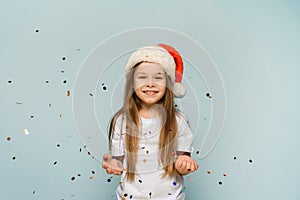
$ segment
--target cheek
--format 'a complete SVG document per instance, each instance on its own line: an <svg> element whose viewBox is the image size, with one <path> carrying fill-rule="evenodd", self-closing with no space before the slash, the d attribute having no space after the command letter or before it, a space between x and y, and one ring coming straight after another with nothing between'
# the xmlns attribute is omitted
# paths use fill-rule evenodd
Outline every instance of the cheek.
<svg viewBox="0 0 300 200"><path fill-rule="evenodd" d="M138 80L134 80L133 87L135 90L141 88L145 83L141 80L140 80L136 79Z"/></svg>

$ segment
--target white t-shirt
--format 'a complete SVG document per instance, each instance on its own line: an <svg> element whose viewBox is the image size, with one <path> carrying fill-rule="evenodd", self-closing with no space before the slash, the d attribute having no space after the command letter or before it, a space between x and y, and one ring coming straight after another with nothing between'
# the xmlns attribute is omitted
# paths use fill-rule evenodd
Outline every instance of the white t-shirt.
<svg viewBox="0 0 300 200"><path fill-rule="evenodd" d="M134 181L129 181L125 178L126 172L121 175L121 180L116 192L117 194L118 200L127 199L140 200L144 199L159 200L184 200L184 193L182 192L183 184L183 176L166 176L162 178L162 176L165 172L159 161L159 154L158 150L159 136L161 128L160 117L148 119L141 117L142 127L142 132L138 152L138 160L137 160L135 177ZM178 125L177 151L192 152L192 144L193 136L188 122L184 116L181 114L176 117ZM113 133L111 152L112 156L121 156L125 155L123 166L126 166L125 142L126 120L124 119L122 124L122 116L120 116L116 122L114 135ZM123 127L121 134L121 124Z"/></svg>

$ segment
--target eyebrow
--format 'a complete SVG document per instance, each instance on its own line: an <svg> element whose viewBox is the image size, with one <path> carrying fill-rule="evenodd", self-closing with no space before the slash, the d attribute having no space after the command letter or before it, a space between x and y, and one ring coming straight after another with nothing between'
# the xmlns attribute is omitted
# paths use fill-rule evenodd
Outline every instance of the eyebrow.
<svg viewBox="0 0 300 200"><path fill-rule="evenodd" d="M142 72L137 72L136 75L143 74L143 75L148 73ZM166 73L159 72L154 75L164 75Z"/></svg>

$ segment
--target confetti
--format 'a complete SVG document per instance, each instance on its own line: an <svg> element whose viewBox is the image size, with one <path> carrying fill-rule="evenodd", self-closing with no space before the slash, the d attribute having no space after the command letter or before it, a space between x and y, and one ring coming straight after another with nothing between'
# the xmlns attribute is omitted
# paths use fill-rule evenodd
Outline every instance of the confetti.
<svg viewBox="0 0 300 200"><path fill-rule="evenodd" d="M139 183L142 183L142 180L139 180Z"/></svg>
<svg viewBox="0 0 300 200"><path fill-rule="evenodd" d="M40 31L37 29L34 31L37 33Z"/></svg>
<svg viewBox="0 0 300 200"><path fill-rule="evenodd" d="M223 184L220 180L219 183L219 185L222 185Z"/></svg>
<svg viewBox="0 0 300 200"><path fill-rule="evenodd" d="M71 180L74 181L75 179L74 175L72 178L71 176Z"/></svg>
<svg viewBox="0 0 300 200"><path fill-rule="evenodd" d="M11 84L12 82L12 80L8 80L8 83Z"/></svg>
<svg viewBox="0 0 300 200"><path fill-rule="evenodd" d="M222 175L225 177L228 175L225 173Z"/></svg>
<svg viewBox="0 0 300 200"><path fill-rule="evenodd" d="M178 185L177 184L174 180L173 185L174 186Z"/></svg>
<svg viewBox="0 0 300 200"><path fill-rule="evenodd" d="M208 169L207 174L211 174L211 170L210 172Z"/></svg>
<svg viewBox="0 0 300 200"><path fill-rule="evenodd" d="M234 160L238 159L236 158L238 157L234 157Z"/></svg>
<svg viewBox="0 0 300 200"><path fill-rule="evenodd" d="M63 80L63 83L66 84L67 82L67 80Z"/></svg>
<svg viewBox="0 0 300 200"><path fill-rule="evenodd" d="M89 179L92 180L93 178L93 176L90 176Z"/></svg>
<svg viewBox="0 0 300 200"><path fill-rule="evenodd" d="M27 135L29 134L29 131L26 127L24 130L24 134Z"/></svg>
<svg viewBox="0 0 300 200"><path fill-rule="evenodd" d="M145 164L147 160L145 159L143 161Z"/></svg>
<svg viewBox="0 0 300 200"><path fill-rule="evenodd" d="M60 147L60 144L55 145L58 147Z"/></svg>
<svg viewBox="0 0 300 200"><path fill-rule="evenodd" d="M108 177L107 182L111 182L111 179L109 178ZM120 183L121 185L121 182Z"/></svg>
<svg viewBox="0 0 300 200"><path fill-rule="evenodd" d="M67 91L67 96L70 96L70 90Z"/></svg>
<svg viewBox="0 0 300 200"><path fill-rule="evenodd" d="M56 161L52 164L56 165L57 163L57 161Z"/></svg>
<svg viewBox="0 0 300 200"><path fill-rule="evenodd" d="M95 174L95 171L91 171L92 174Z"/></svg>
<svg viewBox="0 0 300 200"><path fill-rule="evenodd" d="M12 160L15 160L17 158L14 156L13 155Z"/></svg>
<svg viewBox="0 0 300 200"><path fill-rule="evenodd" d="M212 98L210 94L211 93L206 93L206 97L211 98Z"/></svg>
<svg viewBox="0 0 300 200"><path fill-rule="evenodd" d="M11 141L11 137L7 137L6 139L7 141Z"/></svg>
<svg viewBox="0 0 300 200"><path fill-rule="evenodd" d="M62 57L62 60L66 60L66 57Z"/></svg>
<svg viewBox="0 0 300 200"><path fill-rule="evenodd" d="M49 82L49 80L47 80L44 82L48 84Z"/></svg>
<svg viewBox="0 0 300 200"><path fill-rule="evenodd" d="M249 159L249 163L252 163L254 161L251 159Z"/></svg>
<svg viewBox="0 0 300 200"><path fill-rule="evenodd" d="M107 88L103 82L102 84L102 89L104 90L108 89Z"/></svg>
<svg viewBox="0 0 300 200"><path fill-rule="evenodd" d="M199 154L201 152L197 151L196 150L196 154Z"/></svg>
<svg viewBox="0 0 300 200"><path fill-rule="evenodd" d="M189 180L191 183L193 180L193 178L190 177Z"/></svg>

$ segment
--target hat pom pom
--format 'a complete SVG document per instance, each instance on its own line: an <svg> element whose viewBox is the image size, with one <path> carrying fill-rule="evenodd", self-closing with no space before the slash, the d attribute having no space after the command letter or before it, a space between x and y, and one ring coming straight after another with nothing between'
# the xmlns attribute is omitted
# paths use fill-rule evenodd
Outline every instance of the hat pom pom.
<svg viewBox="0 0 300 200"><path fill-rule="evenodd" d="M174 93L175 97L180 98L181 98L185 95L186 91L184 87L181 83L175 83L174 86Z"/></svg>

